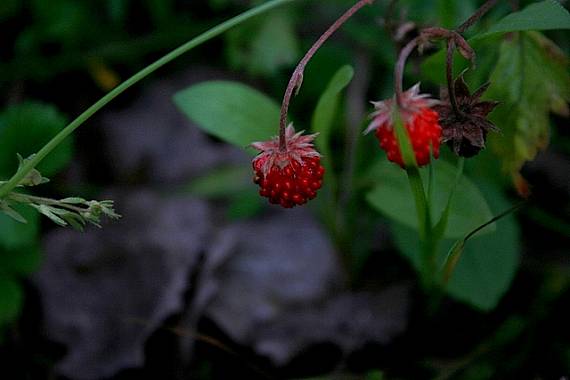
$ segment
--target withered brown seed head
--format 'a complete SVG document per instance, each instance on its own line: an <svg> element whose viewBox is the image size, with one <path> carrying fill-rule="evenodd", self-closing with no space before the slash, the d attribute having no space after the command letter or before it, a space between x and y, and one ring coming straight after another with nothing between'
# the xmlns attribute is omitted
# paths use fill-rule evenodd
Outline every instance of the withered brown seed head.
<svg viewBox="0 0 570 380"><path fill-rule="evenodd" d="M456 154L463 157L471 157L479 153L485 146L487 134L489 130L498 131L500 130L488 120L487 115L500 103L495 101L481 101L480 98L489 86L489 82L483 85L471 94L463 77L462 73L454 82L455 93L459 114L454 111L450 102L448 91L442 91L440 104L433 107L438 113L440 118L439 123L443 129L442 134L442 141L447 143Z"/></svg>

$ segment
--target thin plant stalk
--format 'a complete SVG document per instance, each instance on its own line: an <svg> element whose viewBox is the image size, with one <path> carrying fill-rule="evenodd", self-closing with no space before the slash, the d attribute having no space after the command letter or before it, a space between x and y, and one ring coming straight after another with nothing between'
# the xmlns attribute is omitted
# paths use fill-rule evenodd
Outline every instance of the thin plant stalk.
<svg viewBox="0 0 570 380"><path fill-rule="evenodd" d="M22 165L22 166L0 189L0 199L9 194L20 182L33 169L66 138L98 111L129 88L162 67L194 48L223 33L237 25L246 21L254 17L267 12L279 6L295 1L297 0L273 0L249 10L239 15L220 24L185 43L138 72L128 79L123 82L112 90L81 114L55 136L34 155Z"/></svg>
<svg viewBox="0 0 570 380"><path fill-rule="evenodd" d="M463 160L459 161L457 178L449 197L447 207L438 224L434 226L431 216L432 197L434 169L430 166L428 194L426 192L411 147L410 140L400 119L395 123L396 134L406 168L406 172L414 199L417 212L421 251L421 276L424 287L429 290L434 286L434 275L437 270L437 248L447 224L447 219L451 202L463 170ZM496 4L497 0L488 0L467 20L454 31L450 31L440 28L432 28L424 29L420 35L412 40L401 50L395 67L394 78L395 97L397 108L402 108L403 84L403 76L406 62L409 56L421 43L433 38L447 38L447 48L446 73L450 99L455 114L461 115L461 111L458 107L454 91L452 66L453 60L453 53L458 42L465 50L471 50L460 35L483 16Z"/></svg>
<svg viewBox="0 0 570 380"><path fill-rule="evenodd" d="M372 4L375 0L360 0L349 9L324 32L307 52L298 64L293 73L290 79L283 98L280 115L279 144L280 151L285 151L286 147L286 134L287 118L290 101L294 91L298 92L302 84L305 67L322 45L349 19L359 10L366 5Z"/></svg>
<svg viewBox="0 0 570 380"><path fill-rule="evenodd" d="M406 61L413 50L417 47L420 42L422 37L416 37L411 41L401 50L395 67L394 78L396 105L396 110L394 111L395 131L397 139L405 166L406 173L415 204L417 214L420 242L421 257L420 272L422 283L425 289L429 290L432 286L436 266L435 249L435 242L433 241L431 213L431 199L428 198L426 192L417 164L408 134L399 115L399 111L402 107L403 85L402 87L403 75Z"/></svg>

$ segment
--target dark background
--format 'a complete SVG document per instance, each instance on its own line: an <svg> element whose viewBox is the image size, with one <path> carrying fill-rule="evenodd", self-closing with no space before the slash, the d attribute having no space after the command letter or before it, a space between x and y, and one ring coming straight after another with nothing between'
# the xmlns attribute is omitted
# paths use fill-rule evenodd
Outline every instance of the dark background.
<svg viewBox="0 0 570 380"><path fill-rule="evenodd" d="M570 375L569 285L570 207L570 135L567 118L551 118L551 144L522 170L534 194L512 220L519 230L520 265L497 305L486 311L445 296L434 309L419 287L413 267L401 256L389 221L371 210L362 211L361 239L369 247L364 255L352 258L354 269L342 265L337 247L311 207L285 211L259 201L250 178L248 154L202 132L175 108L170 98L177 91L204 80L220 79L246 82L279 102L295 63L320 34L352 1L300 1L253 20L189 52L122 95L85 124L51 156L41 172L52 180L34 192L54 198L76 195L98 199L114 199L121 221L104 221L102 230L91 226L83 233L59 227L29 211L29 225L17 228L2 218L0 262L0 379L270 379L293 378L338 379L560 379ZM186 40L260 2L240 0L26 0L3 0L0 6L0 131L0 174L7 179L17 167L15 153L30 154L39 149L53 134L120 82ZM370 109L364 100L390 97L393 66L398 45L388 33L384 18L388 3L381 1L357 15L319 52L307 69L302 91L292 104L296 122L308 124L314 106L332 74L345 63L354 65L359 85L348 91L344 119L360 121ZM420 25L457 26L477 7L478 1L402 1L392 21L410 20ZM192 181L232 164L244 169L229 179L233 194L196 190ZM519 199L511 185L495 177L502 194L513 203ZM489 15L479 29L510 12L506 1ZM547 35L568 52L568 33L550 31ZM9 121L20 123L15 132L2 133ZM437 94L437 86L426 82L423 89ZM410 77L421 78L412 62ZM338 132L335 141L340 147L344 133Z"/></svg>

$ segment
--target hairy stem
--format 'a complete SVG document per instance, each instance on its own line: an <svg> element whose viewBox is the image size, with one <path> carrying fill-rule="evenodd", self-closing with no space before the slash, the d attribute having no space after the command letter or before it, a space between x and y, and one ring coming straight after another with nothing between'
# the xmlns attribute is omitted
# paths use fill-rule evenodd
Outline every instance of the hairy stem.
<svg viewBox="0 0 570 380"><path fill-rule="evenodd" d="M361 0L348 10L328 28L307 52L298 64L293 73L290 79L283 98L280 116L279 145L280 150L283 151L286 149L286 138L285 133L287 122L287 116L290 102L294 91L299 89L302 83L305 67L317 51L323 44L335 32L349 19L359 10L366 5L371 4L376 0Z"/></svg>
<svg viewBox="0 0 570 380"><path fill-rule="evenodd" d="M470 27L474 24L490 10L497 4L497 0L487 0L481 7L474 12L472 16L471 16L455 30L459 33L463 33Z"/></svg>
<svg viewBox="0 0 570 380"><path fill-rule="evenodd" d="M407 167L406 170L409 183L414 199L417 213L420 238L421 256L420 272L423 286L428 290L432 288L433 281L433 277L436 267L436 253L435 249L436 243L433 238L432 233L431 208L429 200L426 198L426 194L422 180L419 171L417 167Z"/></svg>
<svg viewBox="0 0 570 380"><path fill-rule="evenodd" d="M448 94L451 105L454 113L458 116L462 116L462 111L458 108L457 102L454 83L453 72L453 56L455 49L455 41L450 37L447 41L446 62L446 77L448 90Z"/></svg>
<svg viewBox="0 0 570 380"><path fill-rule="evenodd" d="M66 204L54 199L36 196L26 194L16 193L11 193L8 199L12 199L15 201L23 203L34 203L47 205L56 206L60 208L64 208L79 213L87 210L87 208L82 208L74 205Z"/></svg>
<svg viewBox="0 0 570 380"><path fill-rule="evenodd" d="M345 208L351 197L356 161L357 142L360 125L366 113L365 107L366 101L366 94L370 77L371 67L370 57L363 51L356 52L355 67L355 76L347 90L346 103L346 130L345 169L342 178L342 185L339 197L339 211Z"/></svg>
<svg viewBox="0 0 570 380"><path fill-rule="evenodd" d="M456 46L456 38L460 45L460 49L463 42L467 48L467 44L460 35L485 15L490 10L496 5L497 0L488 0L479 8L463 23L455 30L455 37L452 33L447 39L446 70L446 76L449 98L453 111L457 116L461 117L464 113L458 107L456 98L453 74L453 56Z"/></svg>
<svg viewBox="0 0 570 380"><path fill-rule="evenodd" d="M403 108L402 104L403 86L403 76L406 62L408 58L411 53L418 45L420 41L420 37L416 37L407 44L400 52L397 62L395 66L394 77L394 85L396 100L398 107Z"/></svg>
<svg viewBox="0 0 570 380"><path fill-rule="evenodd" d="M523 200L504 211L492 218L488 221L475 229L469 233L465 236L464 241L466 241L473 237L476 234L488 226L496 222L512 213L520 208L528 202Z"/></svg>
<svg viewBox="0 0 570 380"><path fill-rule="evenodd" d="M278 6L294 1L296 0L273 0L254 8L226 21L196 37L187 42L138 72L112 90L81 114L54 137L44 146L13 175L0 189L0 198L4 197L12 191L29 172L33 169L54 149L67 137L98 111L119 95L129 88L160 68L197 46L223 33L229 29L253 17L266 12Z"/></svg>

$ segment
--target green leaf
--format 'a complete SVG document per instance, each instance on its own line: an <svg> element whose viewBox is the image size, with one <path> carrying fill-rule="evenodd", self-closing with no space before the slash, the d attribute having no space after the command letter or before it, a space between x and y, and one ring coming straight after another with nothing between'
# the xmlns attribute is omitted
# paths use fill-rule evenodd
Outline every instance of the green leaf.
<svg viewBox="0 0 570 380"><path fill-rule="evenodd" d="M20 182L20 186L36 186L47 183L50 181L48 178L42 176L42 174L36 169L32 169Z"/></svg>
<svg viewBox="0 0 570 380"><path fill-rule="evenodd" d="M217 11L219 11L227 7L231 4L231 0L209 0L208 2L210 7L214 10Z"/></svg>
<svg viewBox="0 0 570 380"><path fill-rule="evenodd" d="M0 6L0 21L4 21L9 18L12 17L18 13L21 9L24 3L20 0L3 0L2 2L2 6Z"/></svg>
<svg viewBox="0 0 570 380"><path fill-rule="evenodd" d="M327 87L320 97L312 117L312 132L321 134L315 141L318 148L325 157L331 157L330 142L330 137L334 123L334 119L336 115L341 93L345 87L349 84L353 77L354 71L350 65L345 65L338 70L331 79Z"/></svg>
<svg viewBox="0 0 570 380"><path fill-rule="evenodd" d="M475 5L473 1L468 1L464 0L460 1L440 0L436 1L439 19L443 28L452 29L460 23L468 18L475 10Z"/></svg>
<svg viewBox="0 0 570 380"><path fill-rule="evenodd" d="M484 224L478 227L462 238L453 244L443 264L442 272L443 278L443 283L446 285L453 273L455 268L464 250L467 243L475 236L481 233L481 231L493 223L498 221L512 214L524 204L520 203L497 215Z"/></svg>
<svg viewBox="0 0 570 380"><path fill-rule="evenodd" d="M243 166L232 166L230 167L223 167L215 169L203 176L195 179L188 185L183 187L181 191L185 193L189 193L196 196L210 198L215 198L230 197L241 191L253 188L252 175L252 168Z"/></svg>
<svg viewBox="0 0 570 380"><path fill-rule="evenodd" d="M246 190L234 194L229 205L226 216L231 220L237 220L246 219L254 216L262 210L265 203L266 203L264 198L260 197L257 191L252 191Z"/></svg>
<svg viewBox="0 0 570 380"><path fill-rule="evenodd" d="M90 8L87 2L79 2L72 0L51 0L47 2L43 0L32 0L30 3L30 10L32 11L36 28L31 30L36 32L38 37L45 41L58 42L66 46L78 46L82 40L86 39L90 35L84 32L89 27L94 26L90 12Z"/></svg>
<svg viewBox="0 0 570 380"><path fill-rule="evenodd" d="M298 43L290 14L285 11L272 12L263 18L255 19L235 29L228 32L227 37L226 51L230 65L235 69L246 69L250 74L273 75L282 67L294 64L299 55Z"/></svg>
<svg viewBox="0 0 570 380"><path fill-rule="evenodd" d="M36 209L42 214L50 219L55 223L61 226L67 226L67 222L63 219L57 215L58 213L56 208L43 204L29 204Z"/></svg>
<svg viewBox="0 0 570 380"><path fill-rule="evenodd" d="M288 12L280 11L278 12L273 12L266 17L262 26L256 35L252 42L252 54L253 60L250 67L253 73L274 74L280 68L284 66L288 66L295 63L299 55L299 48L292 20Z"/></svg>
<svg viewBox="0 0 570 380"><path fill-rule="evenodd" d="M170 27L169 23L171 23L173 18L174 4L174 0L146 0L146 6L148 7L148 11L155 26L158 29L162 27Z"/></svg>
<svg viewBox="0 0 570 380"><path fill-rule="evenodd" d="M0 210L15 221L26 224L27 220L6 201L4 200L0 200Z"/></svg>
<svg viewBox="0 0 570 380"><path fill-rule="evenodd" d="M71 212L68 212L61 215L61 217L73 228L81 232L83 232L87 221L79 215L76 214Z"/></svg>
<svg viewBox="0 0 570 380"><path fill-rule="evenodd" d="M23 296L21 288L15 279L0 273L0 328L4 327L15 320L19 315L23 302Z"/></svg>
<svg viewBox="0 0 570 380"><path fill-rule="evenodd" d="M6 178L11 176L17 170L17 155L20 154L25 157L33 154L43 147L47 142L65 126L66 118L51 105L37 102L25 102L5 109L0 115L0 177ZM72 140L68 138L55 149L37 168L45 176L52 176L64 168L72 158Z"/></svg>
<svg viewBox="0 0 570 380"><path fill-rule="evenodd" d="M19 248L8 250L0 249L0 271L2 271L13 276L26 276L38 270L40 266L42 258L40 250L37 241L31 241L25 246Z"/></svg>
<svg viewBox="0 0 570 380"><path fill-rule="evenodd" d="M14 205L13 207L23 218L27 220L27 223L20 223L4 213L0 212L0 249L10 250L28 246L37 240L39 229L39 218L37 213L29 207L18 205Z"/></svg>
<svg viewBox="0 0 570 380"><path fill-rule="evenodd" d="M365 380L383 380L384 378L384 374L382 371L378 370L371 370L373 371L369 371L366 375Z"/></svg>
<svg viewBox="0 0 570 380"><path fill-rule="evenodd" d="M319 98L327 87L331 79L342 66L353 64L353 57L349 50L346 49L344 45L328 40L318 51L313 57L305 69L303 76L302 90L295 98L296 104L313 104L314 100ZM284 91L281 87L279 91Z"/></svg>
<svg viewBox="0 0 570 380"><path fill-rule="evenodd" d="M123 26L128 12L128 0L108 0L106 3L107 12L108 16L112 21L112 22Z"/></svg>
<svg viewBox="0 0 570 380"><path fill-rule="evenodd" d="M482 310L490 310L494 308L509 288L518 267L521 248L519 229L513 217L510 216L496 223L496 232L478 235L469 240L450 280L446 290L449 295ZM417 242L417 234L411 229L400 224L394 224L392 230L397 244L404 256L409 259L418 272L420 267L420 254ZM492 207L494 213L497 214L509 208L509 203L496 187L485 186L480 187L484 192ZM440 245L439 262L442 263L454 241L446 240Z"/></svg>
<svg viewBox="0 0 570 380"><path fill-rule="evenodd" d="M322 218L330 228L335 228L335 216L337 205L336 199L338 182L335 172L333 162L333 152L331 148L331 137L334 127L339 123L335 123L338 114L338 110L342 92L350 82L354 74L353 68L349 65L344 65L336 70L332 76L323 92L320 95L319 100L312 116L311 125L311 131L320 134L315 141L316 146L322 155L321 159L323 166L327 168L325 175L324 180L327 185L322 191L322 193L318 200Z"/></svg>
<svg viewBox="0 0 570 380"><path fill-rule="evenodd" d="M188 185L181 188L180 192L210 199L217 199L224 198L229 200L229 204L227 212L228 218L232 220L244 219L252 216L256 214L261 210L264 203L264 198L260 197L252 180L252 169L248 166L230 166L215 169L203 176L195 179Z"/></svg>
<svg viewBox="0 0 570 380"><path fill-rule="evenodd" d="M393 113L394 117L394 129L398 145L401 152L403 161L406 167L409 168L413 167L417 168L417 163L412 145L409 134L405 128L404 124L402 120L400 111L398 110Z"/></svg>
<svg viewBox="0 0 570 380"><path fill-rule="evenodd" d="M225 141L243 148L254 142L267 140L278 132L280 108L272 99L252 88L237 82L223 81L208 81L190 87L175 94L174 102L183 113L207 132Z"/></svg>
<svg viewBox="0 0 570 380"><path fill-rule="evenodd" d="M83 198L79 197L67 197L69 198L64 198L60 200L60 202L70 204L88 204L88 201Z"/></svg>
<svg viewBox="0 0 570 380"><path fill-rule="evenodd" d="M525 162L534 159L539 150L547 146L549 139L549 112L555 112L567 116L570 112L566 103L570 101L570 77L568 59L561 50L541 34L534 32L524 32L504 41L500 48L500 57L491 76L491 86L484 97L500 101L500 105L490 116L491 121L501 129L503 133L490 136L489 140L492 150L500 157L504 171L511 174L519 190L524 191L525 184L519 172Z"/></svg>
<svg viewBox="0 0 570 380"><path fill-rule="evenodd" d="M570 13L554 0L546 0L531 4L522 10L508 15L498 22L486 32L477 35L469 39L469 43L477 53L477 62L478 68L475 72L483 76L487 74L486 68L492 70L497 60L495 52L497 43L499 44L504 33L511 32L536 30L570 29ZM424 60L421 66L423 77L428 80L440 84L445 83L445 48ZM468 66L468 61L455 52L453 65L455 74L461 72ZM487 80L483 78L474 81L478 86Z"/></svg>
<svg viewBox="0 0 570 380"><path fill-rule="evenodd" d="M382 161L371 170L370 175L375 184L372 190L367 193L366 198L370 205L384 215L404 225L418 230L418 223L416 209L406 176L406 172L396 165L387 161ZM485 199L474 184L464 176L459 181L455 196L452 201L447 227L444 236L448 238L459 238L493 217ZM456 169L451 165L443 161L435 161L434 178L435 189L432 201L432 215L434 222L438 220L446 206L449 193L456 182ZM421 169L424 179L426 176L425 169ZM488 231L493 231L492 225Z"/></svg>
<svg viewBox="0 0 570 380"><path fill-rule="evenodd" d="M482 38L493 34L520 31L566 29L570 29L570 14L561 4L553 0L545 0L540 2L532 3L520 11L511 13L495 24L486 32L477 37Z"/></svg>

